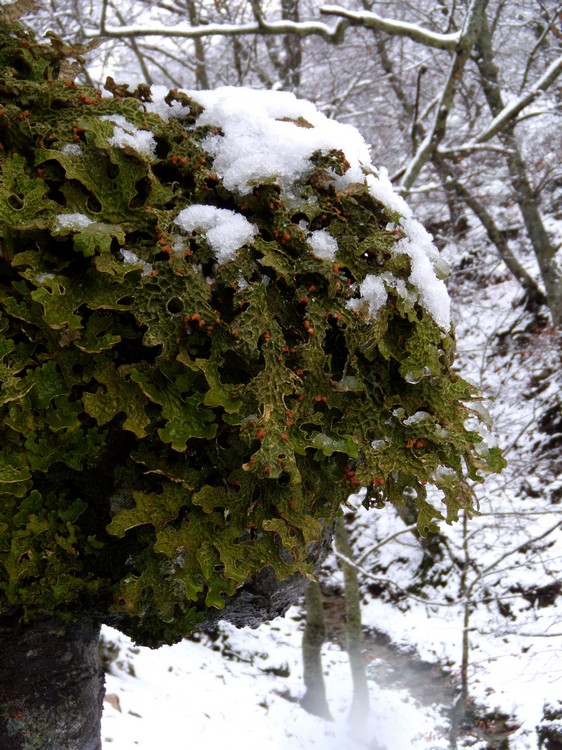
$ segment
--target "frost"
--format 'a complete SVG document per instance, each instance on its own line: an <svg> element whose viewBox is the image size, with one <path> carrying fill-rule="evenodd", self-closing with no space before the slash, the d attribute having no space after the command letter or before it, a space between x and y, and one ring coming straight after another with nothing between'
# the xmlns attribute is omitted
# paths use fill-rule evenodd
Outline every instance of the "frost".
<svg viewBox="0 0 562 750"><path fill-rule="evenodd" d="M218 208L214 206L195 204L181 211L174 222L188 233L197 229L205 231L207 240L215 252L218 264L221 265L235 258L237 250L250 241L257 233L257 227L249 222L245 217L231 210Z"/></svg>
<svg viewBox="0 0 562 750"><path fill-rule="evenodd" d="M78 231L87 227L93 223L91 219L82 213L71 213L69 214L62 214L57 216L57 224L56 228L60 230L65 229L69 229Z"/></svg>
<svg viewBox="0 0 562 750"><path fill-rule="evenodd" d="M330 261L334 261L338 246L337 241L330 233L325 230L316 230L318 231L313 231L307 241L314 253L318 258Z"/></svg>
<svg viewBox="0 0 562 750"><path fill-rule="evenodd" d="M109 144L120 148L129 148L141 155L155 158L155 151L156 143L154 135L151 131L143 130L138 129L123 116L114 114L116 115L104 115L99 119L109 121L114 125L114 134L108 141Z"/></svg>
<svg viewBox="0 0 562 750"><path fill-rule="evenodd" d="M347 307L357 312L363 312L368 318L375 319L379 311L385 304L388 296L384 282L381 276L371 275L367 275L359 287L360 297L347 301Z"/></svg>

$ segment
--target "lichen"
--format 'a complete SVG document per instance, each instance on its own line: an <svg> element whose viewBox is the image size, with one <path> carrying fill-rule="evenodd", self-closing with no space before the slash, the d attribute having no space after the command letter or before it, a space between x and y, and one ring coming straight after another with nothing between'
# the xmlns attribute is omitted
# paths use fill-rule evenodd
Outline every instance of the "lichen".
<svg viewBox="0 0 562 750"><path fill-rule="evenodd" d="M399 239L389 226L400 218L358 183L339 193L318 172L344 174L349 166L342 151L315 154L299 188L303 206L285 205L279 185L266 180L244 195L225 188L204 145L210 126L196 126L202 107L176 91L166 101L183 105L165 120L134 96L106 98L95 90L56 77L65 51L61 45L42 45L16 27L0 27L0 138L3 145L0 184L0 440L0 613L17 612L30 620L42 612L76 620L85 615L113 622L143 642L173 641L198 625L205 608L220 608L259 572L271 567L278 580L311 573L310 551L352 490L367 486L366 504L414 503L421 533L427 533L443 515L427 497L427 483L441 490L447 522L456 519L460 507L471 507L467 480L482 481L485 472L502 467L498 449L482 450L482 435L464 426L475 391L453 369L455 338L433 320L412 290L410 257L392 250ZM220 262L204 231L178 233L177 215L193 204L233 211L256 230ZM373 274L388 280L375 316L363 315L355 291ZM143 150L114 135L114 123L126 121L151 144ZM313 254L309 233L331 236L334 253Z"/></svg>

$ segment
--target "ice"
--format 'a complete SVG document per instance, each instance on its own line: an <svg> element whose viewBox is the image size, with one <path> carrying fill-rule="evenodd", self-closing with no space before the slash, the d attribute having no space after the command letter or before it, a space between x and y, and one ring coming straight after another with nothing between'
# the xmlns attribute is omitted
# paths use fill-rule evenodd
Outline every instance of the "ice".
<svg viewBox="0 0 562 750"><path fill-rule="evenodd" d="M194 204L181 211L174 222L188 233L197 229L205 231L207 240L215 252L218 264L221 265L235 258L237 250L245 244L251 241L257 232L257 228L242 215L228 209L223 209L208 205Z"/></svg>

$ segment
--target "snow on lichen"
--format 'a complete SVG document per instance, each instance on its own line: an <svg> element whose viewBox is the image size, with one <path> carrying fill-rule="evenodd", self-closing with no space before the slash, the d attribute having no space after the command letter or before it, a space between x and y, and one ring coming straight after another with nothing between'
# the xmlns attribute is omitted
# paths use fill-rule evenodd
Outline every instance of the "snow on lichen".
<svg viewBox="0 0 562 750"><path fill-rule="evenodd" d="M122 148L129 148L141 155L154 158L156 143L153 133L147 130L139 130L123 116L118 114L103 116L99 119L110 121L114 126L114 135L107 141L111 145Z"/></svg>
<svg viewBox="0 0 562 750"><path fill-rule="evenodd" d="M368 148L356 128L331 120L319 112L311 102L297 99L292 93L225 87L210 91L192 91L188 94L205 108L196 124L220 127L222 134L209 135L202 145L214 158L214 166L228 189L247 195L257 183L274 179L291 195L297 183L313 170L310 158L315 151L327 152L333 149L345 149L346 156L351 165L342 184L364 181L362 165L370 162ZM339 181L334 174L334 184Z"/></svg>
<svg viewBox="0 0 562 750"><path fill-rule="evenodd" d="M93 223L91 219L82 213L70 213L68 214L62 214L57 216L56 221L56 228L60 230L65 229L77 230L78 231L87 227Z"/></svg>
<svg viewBox="0 0 562 750"><path fill-rule="evenodd" d="M181 118L190 115L190 108L176 100L166 102L165 99L169 92L168 88L162 85L154 85L151 87L152 97L152 101L144 104L147 111L157 114L160 118L166 122L173 118Z"/></svg>
<svg viewBox="0 0 562 750"><path fill-rule="evenodd" d="M214 206L195 204L181 211L175 220L176 224L186 232L190 232L198 229L204 231L207 240L215 252L218 264L221 265L235 258L237 250L247 243L251 241L257 232L257 228L253 225L243 216L231 210L218 208Z"/></svg>
<svg viewBox="0 0 562 750"><path fill-rule="evenodd" d="M82 146L78 143L67 143L62 147L61 152L66 155L77 156L77 157L82 155Z"/></svg>
<svg viewBox="0 0 562 750"><path fill-rule="evenodd" d="M133 265L142 267L143 275L148 275L153 269L152 265L141 259L133 252L129 250L122 248L120 251L125 265Z"/></svg>
<svg viewBox="0 0 562 750"><path fill-rule="evenodd" d="M365 184L371 195L385 206L394 222L399 215L396 229L403 237L394 250L411 258L411 273L408 279L420 304L445 331L450 328L450 305L447 291L438 273L439 256L430 236L414 218L408 205L394 190L385 170L373 167L368 146L354 127L331 120L317 110L314 105L287 92L266 91L224 87L212 91L188 91L188 95L205 109L197 118L197 126L211 126L219 130L203 139L203 147L213 158L213 166L226 188L244 195L250 193L254 185L267 181L275 181L281 186L283 198L298 202L303 185L315 167L311 158L315 153L343 152L349 165L343 176L327 170L328 184L338 191L352 184ZM348 305L356 311L367 310L369 317L374 319L387 298L386 285L396 289L405 299L413 296L397 281L372 275L360 285L360 296ZM337 247L336 240L322 230L312 233L308 241L317 257L332 261ZM151 108L159 113L162 108L152 103Z"/></svg>
<svg viewBox="0 0 562 750"><path fill-rule="evenodd" d="M369 274L365 278L359 287L360 294L359 298L350 299L347 303L348 308L360 312L365 312L368 318L375 319L379 311L387 301L388 294L383 280L381 276Z"/></svg>
<svg viewBox="0 0 562 750"><path fill-rule="evenodd" d="M395 251L407 254L411 260L411 272L409 280L418 292L420 303L442 328L448 329L450 325L450 301L444 281L436 276L436 268L440 268L438 252L432 241L431 237L421 224L410 216L402 218L401 228L406 236L398 242Z"/></svg>
<svg viewBox="0 0 562 750"><path fill-rule="evenodd" d="M331 261L335 261L335 257L338 247L337 240L325 230L316 230L311 233L307 240L308 243L311 247L315 256L319 258Z"/></svg>

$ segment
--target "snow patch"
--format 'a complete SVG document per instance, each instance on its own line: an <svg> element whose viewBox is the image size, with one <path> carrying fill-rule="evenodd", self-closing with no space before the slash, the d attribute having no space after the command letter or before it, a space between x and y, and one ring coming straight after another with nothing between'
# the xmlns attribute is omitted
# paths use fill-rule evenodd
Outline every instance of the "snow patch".
<svg viewBox="0 0 562 750"><path fill-rule="evenodd" d="M110 121L114 126L114 134L108 141L109 145L115 146L121 148L129 148L141 155L155 158L155 151L156 143L154 135L151 131L143 130L139 130L122 115L113 114L101 116L100 120Z"/></svg>
<svg viewBox="0 0 562 750"><path fill-rule="evenodd" d="M143 275L148 275L153 269L152 265L138 257L135 253L129 250L125 249L120 250L125 265L130 265L141 266L143 271Z"/></svg>
<svg viewBox="0 0 562 750"><path fill-rule="evenodd" d="M350 182L364 182L363 165L370 164L369 150L362 137L354 127L331 120L317 110L311 102L298 99L289 92L267 91L228 87L223 87L212 91L188 91L190 97L206 108L197 121L197 126L212 125L221 129L223 135L210 135L203 143L204 148L214 157L214 167L228 189L244 194L251 192L253 185L266 181L277 181L289 195L293 195L296 183L305 179L315 169L309 158L317 151L327 153L332 149L343 150L351 166L342 179L333 174L333 183L341 188Z"/></svg>
<svg viewBox="0 0 562 750"><path fill-rule="evenodd" d="M357 312L361 312L371 319L376 319L379 311L385 304L388 296L382 276L372 275L367 275L359 287L360 294L359 298L352 299L347 302L347 307Z"/></svg>
<svg viewBox="0 0 562 750"><path fill-rule="evenodd" d="M71 213L69 214L62 214L57 216L56 221L56 228L61 230L64 229L69 229L79 231L87 227L93 223L92 219L81 213Z"/></svg>
<svg viewBox="0 0 562 750"><path fill-rule="evenodd" d="M204 231L207 240L215 252L218 264L221 265L235 258L237 250L241 248L244 244L249 243L258 231L256 226L252 224L243 216L231 210L218 208L214 206L195 204L181 211L174 222L187 232L199 229Z"/></svg>
<svg viewBox="0 0 562 750"><path fill-rule="evenodd" d="M82 146L78 143L65 143L60 152L66 155L77 156L82 156Z"/></svg>
<svg viewBox="0 0 562 750"><path fill-rule="evenodd" d="M333 262L338 249L338 245L337 241L330 233L325 230L318 230L312 232L308 238L307 241L311 247L315 256L319 258Z"/></svg>

